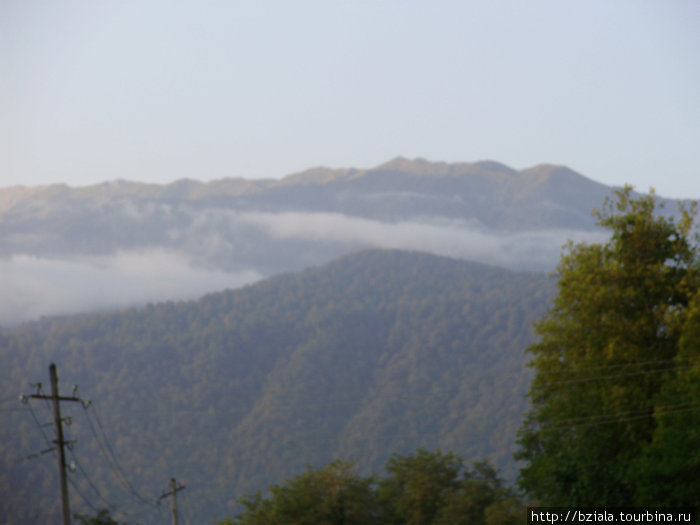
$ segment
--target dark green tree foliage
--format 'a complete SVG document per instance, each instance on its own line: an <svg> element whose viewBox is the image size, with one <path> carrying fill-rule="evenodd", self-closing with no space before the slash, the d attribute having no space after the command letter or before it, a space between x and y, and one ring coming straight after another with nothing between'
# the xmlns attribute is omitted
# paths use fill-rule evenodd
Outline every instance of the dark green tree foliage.
<svg viewBox="0 0 700 525"><path fill-rule="evenodd" d="M447 497L459 488L458 476L462 468L462 460L452 453L442 454L439 450L434 454L420 448L415 454L405 457L394 454L387 463L386 469L389 474L379 485L380 500L385 504L388 523L415 525L432 522L439 510L445 504Z"/></svg>
<svg viewBox="0 0 700 525"><path fill-rule="evenodd" d="M700 507L700 421L700 293L697 293L691 303L679 344L679 350L674 360L673 370L668 371L655 407L658 423L652 442L646 447L635 467L634 474L638 480L637 499L640 505L660 505L672 507L689 506Z"/></svg>
<svg viewBox="0 0 700 525"><path fill-rule="evenodd" d="M244 523L250 525L314 524L323 525L341 524L346 525L362 525L374 521L376 511L375 496L371 487L372 478L362 478L354 470L352 463L336 460L317 471L307 467L307 472L293 478L284 486L274 486L270 488L271 496L267 499L263 499L259 491L253 498L243 498L241 502L247 510L234 521L229 520L228 523Z"/></svg>
<svg viewBox="0 0 700 525"><path fill-rule="evenodd" d="M497 471L490 463L483 461L473 463L472 468L465 471L463 475L463 479L456 490L449 492L434 521L435 525L502 525L521 524L524 520L524 503L512 488L505 486Z"/></svg>
<svg viewBox="0 0 700 525"><path fill-rule="evenodd" d="M352 524L371 525L488 525L520 523L524 515L524 506L511 489L504 486L493 467L485 462L475 463L471 469L464 469L461 458L451 453L444 454L439 451L432 453L419 449L415 454L404 456L393 454L386 466L387 476L383 478L361 477L355 472L351 463L335 461L318 470L309 469L304 473L289 480L285 486L271 486L269 496L264 499L259 492L252 498L243 498L241 502L247 510L234 518L223 521L220 525L348 525Z"/></svg>
<svg viewBox="0 0 700 525"><path fill-rule="evenodd" d="M120 523L112 518L108 509L100 509L96 516L91 516L83 514L75 514L74 517L77 521L75 522L80 525L120 525Z"/></svg>
<svg viewBox="0 0 700 525"><path fill-rule="evenodd" d="M540 339L528 348L537 372L529 393L532 407L520 431L518 458L527 461L520 475L521 486L545 505L627 505L652 498L643 496L644 475L665 477L668 482L684 469L680 457L674 467L661 450L679 439L679 434L697 433L697 428L668 430L667 409L692 396L691 378L680 384L678 378L689 373L683 355L696 352L698 341L687 329L686 350L678 351L691 300L698 288L698 260L689 238L692 225L692 214L683 209L679 221L657 215L654 195L633 199L630 186L616 192L617 200L606 200L602 211L596 212L599 224L612 232L608 243L570 245L559 266L558 293L548 314L535 325ZM674 492L682 483L679 479L655 489L654 498ZM654 474L648 467L654 454L662 466Z"/></svg>

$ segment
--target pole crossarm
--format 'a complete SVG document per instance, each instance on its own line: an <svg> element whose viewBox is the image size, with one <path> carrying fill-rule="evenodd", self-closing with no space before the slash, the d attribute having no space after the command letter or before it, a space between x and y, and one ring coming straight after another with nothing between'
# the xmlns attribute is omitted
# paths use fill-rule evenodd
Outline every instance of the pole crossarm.
<svg viewBox="0 0 700 525"><path fill-rule="evenodd" d="M53 400L55 399L59 401L64 401L83 402L83 400L79 398L74 397L58 396L54 398L53 396L49 395L32 394L27 397L38 399L42 399Z"/></svg>
<svg viewBox="0 0 700 525"><path fill-rule="evenodd" d="M185 485L181 485L177 487L175 491L170 491L161 495L159 499L163 499L172 495L176 492L178 492L186 488L186 486Z"/></svg>
<svg viewBox="0 0 700 525"><path fill-rule="evenodd" d="M187 486L178 483L175 478L171 478L170 483L170 491L165 493L161 495L159 499L163 499L167 497L172 496L173 497L172 504L172 521L173 525L178 525L178 519L177 498L176 494L180 491L185 489Z"/></svg>
<svg viewBox="0 0 700 525"><path fill-rule="evenodd" d="M56 447L50 447L39 452L26 456L26 460L34 459L48 453L56 451Z"/></svg>
<svg viewBox="0 0 700 525"><path fill-rule="evenodd" d="M40 393L42 387L41 383L37 383L37 393L27 396L21 395L20 398L25 403L27 398L50 400L52 403L54 420L54 424L56 439L52 441L56 446L44 450L38 453L30 455L27 459L32 459L52 451L58 451L57 456L61 494L63 525L71 525L70 507L66 471L65 447L72 448L74 441L68 441L64 439L63 430L63 426L64 418L61 417L60 406L60 401L71 402L81 402L83 401L75 396L77 386L73 392L73 396L60 396L58 390L58 378L56 365L52 362L49 369L51 384L51 395L45 395ZM70 421L70 417L64 419Z"/></svg>

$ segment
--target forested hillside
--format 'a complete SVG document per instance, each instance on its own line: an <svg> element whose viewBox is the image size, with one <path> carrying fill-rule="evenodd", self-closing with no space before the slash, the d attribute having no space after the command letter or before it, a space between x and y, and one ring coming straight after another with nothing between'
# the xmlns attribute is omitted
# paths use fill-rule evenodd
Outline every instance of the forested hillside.
<svg viewBox="0 0 700 525"><path fill-rule="evenodd" d="M16 395L48 390L48 366L53 360L58 365L61 393L67 396L78 383L77 396L93 402L87 409L76 403L63 403L64 414L73 418L66 437L77 440L68 456L79 463L71 478L71 501L75 511L90 511L82 496L96 507L112 507L112 515L130 523L167 521L167 511L153 504L173 476L188 487L178 496L195 524L232 515L236 498L337 458L357 461L361 474L381 470L392 453L408 454L420 447L453 451L469 461L490 458L513 480L514 442L531 376L522 351L533 339L531 323L544 312L554 284L542 274L510 271L432 255L398 251L367 251L343 257L318 268L272 278L246 288L208 295L197 301L159 304L115 313L47 319L2 332L0 343L1 452L0 457L0 523L53 523L59 516L56 462L50 453L28 461L21 458L48 448L39 425L52 420L46 404L34 398L20 405ZM43 431L52 440L50 427Z"/></svg>

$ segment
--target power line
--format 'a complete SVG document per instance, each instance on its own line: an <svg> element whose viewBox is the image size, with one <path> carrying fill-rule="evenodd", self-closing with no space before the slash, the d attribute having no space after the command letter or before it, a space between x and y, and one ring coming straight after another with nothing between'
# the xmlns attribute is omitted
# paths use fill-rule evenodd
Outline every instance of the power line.
<svg viewBox="0 0 700 525"><path fill-rule="evenodd" d="M94 403L90 402L83 405L84 413L92 433L95 438L102 453L116 478L128 492L142 503L149 505L156 505L156 503L148 500L139 493L128 480L123 470L119 464L107 437L96 410ZM104 442L100 438L90 417L88 410L88 406L92 406L95 419L101 431Z"/></svg>
<svg viewBox="0 0 700 525"><path fill-rule="evenodd" d="M632 368L632 370L611 374L559 381L550 384L564 384L646 374L660 373L693 367L698 358L676 359L660 360L589 367L572 370L566 370L554 371L553 374L575 374L583 371L604 370L614 370L622 368ZM96 408L93 403L93 416L101 433L104 446L99 438L88 413L89 404L83 406L93 434L112 469L119 471L120 482L126 483L127 490L144 503L151 504L137 492L129 482L123 470L119 464ZM565 419L559 422L567 424L549 428L570 428L588 424L589 426L627 421L649 417L648 409L608 414L602 414ZM661 417L671 414L696 410L700 405L691 405L686 403L656 408L669 410L651 415ZM674 367L660 368L653 370L633 371L635 367L653 364L677 363L689 360L692 363ZM282 395L286 393L295 392L307 394L323 388L319 387L310 389L295 389L281 390L272 394ZM46 442L50 442L37 418L33 408L29 403L29 409L35 423L39 427ZM379 399L405 399L413 394L398 395L379 396ZM105 501L85 472L81 466L81 470L90 484L99 496ZM430 381L408 381L400 385L404 387ZM356 400L341 400L340 403L349 402L364 403L362 399ZM338 402L317 402L316 406L334 404ZM290 404L286 405L280 404L273 406L282 408L295 405ZM0 411L21 411L21 409L0 409ZM208 409L204 407L193 411L204 411ZM447 392L441 392L437 395L447 395ZM17 400L15 398L9 398L3 401ZM90 508L95 508L86 500ZM68 481L75 487L73 480ZM489 374L494 377L501 374ZM257 405L253 404L249 412ZM43 397L48 405L48 399ZM37 410L45 407L36 407ZM260 392L265 392L264 387ZM224 411L215 411L219 413Z"/></svg>
<svg viewBox="0 0 700 525"><path fill-rule="evenodd" d="M86 407L84 405L84 412L90 428L93 435L102 453L115 476L118 481L122 484L127 491L131 493L131 488L129 484L119 472L113 463L102 442L98 435L92 422L88 414Z"/></svg>
<svg viewBox="0 0 700 525"><path fill-rule="evenodd" d="M114 461L115 466L116 466L124 479L127 483L133 495L134 495L145 504L156 505L153 501L148 500L140 495L129 482L123 470L119 464L105 432L95 404L91 403L94 416L103 437L108 450Z"/></svg>
<svg viewBox="0 0 700 525"><path fill-rule="evenodd" d="M623 377L628 377L640 375L650 375L679 370L687 368L693 365L682 365L676 367L660 368L652 370L647 370L599 376L594 376L581 378L556 381L547 381L545 380L541 386L548 386L581 383L600 380L611 379L615 379Z"/></svg>
<svg viewBox="0 0 700 525"><path fill-rule="evenodd" d="M596 419L612 419L616 421L618 420L613 418L623 418L627 416L632 416L641 414L645 416L649 416L662 415L667 412L666 409L674 409L682 407L700 407L700 403L692 402L687 402L661 406L650 406L634 410L622 412L596 414L585 416L579 416L570 418L566 418L556 421L559 423L570 423L585 422Z"/></svg>
<svg viewBox="0 0 700 525"><path fill-rule="evenodd" d="M311 408L344 404L363 403L366 397L373 402L389 400L427 399L425 394L408 392L392 394L383 394L371 395L371 391L377 387L373 386L359 386L349 389L343 389L343 393L361 392L365 394L362 399L316 400L312 402L302 401L298 403L284 403L266 404L265 408L286 409L294 408L302 405ZM583 378L546 382L541 386L578 383L607 379L612 379L637 375L647 375L690 368L695 365L679 365L677 367L603 375L592 376ZM211 406L175 409L172 411L180 414L185 413L209 413L213 416L225 414L248 414L258 406L254 403L249 407L229 407L223 410ZM320 387L304 388L282 389L266 394L283 397L293 394L309 395L314 394L322 395L326 393L329 388ZM421 384L433 384L437 379L405 381L400 384L400 388L414 387ZM508 374L473 374L470 378L522 376L522 371ZM161 414L153 414L148 410L133 410L129 413L148 413L150 418L167 417ZM592 367L589 369L618 368L622 366L629 366L633 364ZM443 392L430 392L434 396L453 396L451 392L441 391ZM644 362L645 364L652 363L673 362L674 360ZM565 373L575 373L579 370L561 371Z"/></svg>
<svg viewBox="0 0 700 525"><path fill-rule="evenodd" d="M610 370L619 368L634 367L656 364L677 363L681 361L692 361L688 364L679 364L673 367L660 368L649 370L623 372L618 374L596 375L588 377L572 379L565 379L553 381L543 381L543 385L552 385L567 384L640 375L654 374L680 370L695 366L693 362L700 360L700 357L692 357L634 362L606 365L602 365L565 370L556 370L548 371L538 377L542 377L571 374L572 375L595 370ZM301 388L281 389L273 393L279 395L324 393L328 389L321 387L314 388ZM515 372L499 374L475 374L469 377L487 378L496 378L522 376L526 369L521 369ZM406 399L410 397L417 397L424 398L424 395L405 393L403 394L382 395L373 397L373 399ZM436 379L426 379L421 381L413 380L400 383L402 387L407 387L433 383ZM234 408L225 410L212 409L215 414L245 413L249 408ZM210 411L213 407L202 407L198 408L175 410L179 413L190 413ZM352 389L344 389L344 392L367 391L369 387L363 386L358 386ZM296 405L279 404L279 408L288 408ZM18 411L22 409L0 409L0 412L7 411ZM326 405L335 403L329 401L321 404ZM145 412L141 410L131 412ZM351 399L344 402L352 402Z"/></svg>
<svg viewBox="0 0 700 525"><path fill-rule="evenodd" d="M20 407L16 407L14 408L0 409L0 411L1 413L18 412L24 411L24 409Z"/></svg>
<svg viewBox="0 0 700 525"><path fill-rule="evenodd" d="M696 357L678 357L659 360L637 361L605 365L600 365L585 367L581 367L574 369L569 369L553 370L547 371L547 374L568 373L577 373L581 371L599 370L632 366L639 366L656 364L677 363L680 361L696 361L700 360L700 356ZM692 367L694 365L692 364L684 366Z"/></svg>
<svg viewBox="0 0 700 525"><path fill-rule="evenodd" d="M659 373L684 368L691 365L682 365L678 367L605 375L554 382L547 384L566 384L616 378L637 375ZM243 414L255 410L255 405L248 408L244 408L221 410L204 407L177 410L178 413L201 413L213 411L213 415L239 413ZM109 454L122 476L127 477L116 461L116 457L107 436L93 402L94 417L99 427ZM391 399L406 400L413 398L425 399L424 395L405 393L401 394L372 396L372 401ZM344 404L361 403L362 400L347 399L336 401L329 400L312 402L310 406L334 406L340 403ZM644 362L595 367L589 367L590 370L616 368L633 365L674 362L674 360L657 360ZM313 388L309 389L300 388L281 390L274 394L282 395L291 393L308 394L325 390L321 388ZM286 409L298 406L292 403L276 403L272 405L265 405L269 408ZM404 387L414 385L419 382L411 381L403 384ZM438 394L448 395L448 392L442 392ZM97 437L93 427L93 434ZM357 388L365 390L362 386ZM310 405L306 402L305 407Z"/></svg>
<svg viewBox="0 0 700 525"><path fill-rule="evenodd" d="M56 453L56 449L44 431L44 426L38 420L29 400L27 398L25 402L28 407L28 410L20 409L30 413L35 424L41 433L45 443L50 447L40 451L20 458L12 462L13 466L33 459L35 459L43 455L50 453Z"/></svg>
<svg viewBox="0 0 700 525"><path fill-rule="evenodd" d="M63 445L69 444L68 449L75 465L81 472L87 482L98 497L111 509L116 508L103 495L82 466L72 449L69 442L63 439L62 424L63 420L56 406L57 401L80 401L91 431L102 453L116 477L129 493L137 498L140 502L158 506L139 494L127 478L117 459L96 408L92 403L86 403L75 397L67 397L59 396L57 386L58 382L54 363L50 368L52 383L52 396L43 395L41 383L36 384L37 394L19 397L28 406L29 412L42 437L49 446L46 450L28 457L37 457L45 453L53 452L60 460L63 472L61 476L64 517L64 522L70 518L69 504L67 502L67 490L63 490L65 481L65 488L69 482L83 501L94 511L98 510L92 502L80 489L74 480L65 476L65 456L56 452L63 452ZM41 424L30 401L31 398L42 399L49 405L49 399L54 399L54 406L55 424L58 437L56 441L52 441L44 430L45 425ZM93 416L100 431L100 438L87 409L93 405ZM77 388L72 392L75 396ZM61 451L56 448L61 446ZM55 442L57 446L52 446ZM70 470L74 470L73 465Z"/></svg>
<svg viewBox="0 0 700 525"><path fill-rule="evenodd" d="M700 410L700 404L696 404L673 410L669 410L657 413L647 413L640 415L625 417L611 418L606 420L594 422L582 421L578 423L568 424L549 427L548 428L554 429L575 428L581 426L596 426L606 424L611 424L649 418L649 417L656 418L668 415L691 411ZM591 416L592 420L599 416ZM679 407L688 404L678 404Z"/></svg>
<svg viewBox="0 0 700 525"><path fill-rule="evenodd" d="M105 498L84 469L73 451L73 447L69 445L68 449L73 461L84 477L100 499L107 504L108 508L112 510L117 508ZM90 500L81 490L71 477L67 477L67 481L78 494L83 501L87 504L89 508L96 512L100 512ZM37 427L40 431L47 444L52 444L44 430L44 425L39 422L29 399L30 398L26 398L26 404L28 405L29 411ZM19 461L24 461L45 453L53 452L57 455L56 446L52 447L23 459ZM41 391L39 387L38 391Z"/></svg>
<svg viewBox="0 0 700 525"><path fill-rule="evenodd" d="M83 468L77 457L76 457L74 452L70 447L69 450L73 461L78 469L83 475L86 479L88 483L96 494L107 506L110 510L114 510L116 507L107 500L102 494L90 478L87 473Z"/></svg>
<svg viewBox="0 0 700 525"><path fill-rule="evenodd" d="M90 486L102 502L106 505L108 510L114 512L118 512L118 507L106 499L85 471L75 455L74 451L69 448L71 456L76 465L77 469L82 473ZM81 493L76 484L71 482L78 492L83 500L85 501L92 510L99 513L100 509L97 508L89 501L85 495ZM128 516L132 515L122 509L121 512L124 512Z"/></svg>
<svg viewBox="0 0 700 525"><path fill-rule="evenodd" d="M425 399L425 395L416 393L382 394L371 396L368 389L362 386L344 392L361 391L368 393L361 399L323 400L317 399L310 403L303 402L304 406L311 408L329 406L366 403L368 397L372 403L387 400L398 400ZM691 364L670 368L630 372L625 372L618 374L600 375L584 378L572 379L548 383L545 385L569 384L640 375L660 373L695 366ZM248 415L256 409L257 404L253 404L249 407L220 409L211 407L200 407L188 409L177 409L176 413L199 413L205 415L217 416L225 414L235 414ZM107 454L112 458L111 462L115 463L117 469L121 471L121 477L127 477L116 461L116 456L110 444L98 413L95 410L94 415L107 448ZM283 389L273 393L277 396L282 396L290 394L307 394L320 393L327 390L321 387L307 388ZM585 368L590 370L597 369L610 369L643 364L676 362L672 360L655 360L636 363L619 364ZM301 403L278 403L264 405L269 409L285 410L296 407ZM402 389L429 381L406 381L401 384ZM453 395L449 392L431 392L431 396L440 396ZM496 376L505 376L500 374L490 374L489 377ZM567 373L574 373L577 371L560 371ZM143 409L139 412L147 413ZM158 413L153 416L158 418ZM92 408L96 410L94 403ZM97 432L93 429L93 435Z"/></svg>
<svg viewBox="0 0 700 525"><path fill-rule="evenodd" d="M82 492L79 488L77 484L71 479L73 478L67 477L68 481L76 492L78 493L81 498L93 511L98 512L99 512L97 508L92 504Z"/></svg>
<svg viewBox="0 0 700 525"><path fill-rule="evenodd" d="M45 441L48 445L52 445L44 430L43 425L40 424L33 409L31 405L31 402L28 398L26 403L29 409L29 411L35 423L39 429Z"/></svg>

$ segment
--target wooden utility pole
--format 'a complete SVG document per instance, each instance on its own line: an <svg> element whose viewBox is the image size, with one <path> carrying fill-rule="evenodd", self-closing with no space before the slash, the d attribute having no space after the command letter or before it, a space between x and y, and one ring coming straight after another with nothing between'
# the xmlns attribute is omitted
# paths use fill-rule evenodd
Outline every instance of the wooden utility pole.
<svg viewBox="0 0 700 525"><path fill-rule="evenodd" d="M58 378L55 364L52 362L49 368L51 384L51 396L39 394L31 395L32 398L45 399L50 399L53 403L53 409L56 439L54 442L58 450L58 461L63 518L64 525L70 525L71 521L69 497L66 473L65 448L65 442L63 437L62 422L60 411L60 401L80 401L80 399L73 397L60 397L58 391Z"/></svg>
<svg viewBox="0 0 700 525"><path fill-rule="evenodd" d="M185 489L186 486L178 484L175 478L171 478L170 483L170 491L161 495L159 499L162 499L172 495L172 521L173 525L178 525L178 519L177 498L176 494L180 491Z"/></svg>

